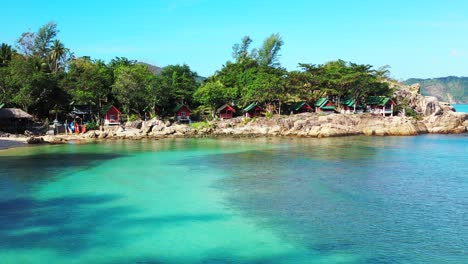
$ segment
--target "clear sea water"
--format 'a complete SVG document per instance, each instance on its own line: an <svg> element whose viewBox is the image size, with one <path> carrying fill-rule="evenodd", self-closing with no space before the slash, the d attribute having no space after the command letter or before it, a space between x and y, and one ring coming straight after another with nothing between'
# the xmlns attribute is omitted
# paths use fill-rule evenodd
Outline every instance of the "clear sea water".
<svg viewBox="0 0 468 264"><path fill-rule="evenodd" d="M455 108L457 112L463 112L468 113L468 104L456 104L452 106L456 107Z"/></svg>
<svg viewBox="0 0 468 264"><path fill-rule="evenodd" d="M460 135L431 135L412 137L356 137L313 139L171 139L155 141L111 141L99 144L28 147L0 151L0 263L292 263L468 263L468 134Z"/></svg>

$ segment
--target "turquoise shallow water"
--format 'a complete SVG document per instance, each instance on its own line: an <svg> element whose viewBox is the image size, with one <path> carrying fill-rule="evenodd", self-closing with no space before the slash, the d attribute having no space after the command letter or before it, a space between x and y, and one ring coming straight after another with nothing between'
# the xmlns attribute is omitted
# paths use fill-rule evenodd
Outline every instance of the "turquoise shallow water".
<svg viewBox="0 0 468 264"><path fill-rule="evenodd" d="M457 112L463 112L468 113L468 104L456 104L452 106L456 107L455 108Z"/></svg>
<svg viewBox="0 0 468 264"><path fill-rule="evenodd" d="M117 141L98 144L31 147L0 151L0 263L468 263L468 169L467 165L468 135L447 136L389 137L356 137L317 139L183 139L152 141Z"/></svg>

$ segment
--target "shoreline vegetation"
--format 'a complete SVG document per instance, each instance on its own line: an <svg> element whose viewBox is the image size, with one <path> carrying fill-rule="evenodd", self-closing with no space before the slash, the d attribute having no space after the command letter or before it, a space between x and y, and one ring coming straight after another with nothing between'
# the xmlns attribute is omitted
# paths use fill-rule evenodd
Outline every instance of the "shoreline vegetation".
<svg viewBox="0 0 468 264"><path fill-rule="evenodd" d="M278 136L323 137L358 135L415 135L427 133L462 133L467 131L467 114L453 112L454 108L448 104L439 102L436 97L421 96L419 84L409 86L391 79L388 65L375 70L372 65L360 64L338 60L322 64L298 63L299 70L289 71L281 67L279 59L283 41L279 34L272 34L257 48L251 49L252 39L247 36L232 47L232 61L228 61L210 77L202 78L187 65L171 65L161 68L117 56L108 63L85 56L77 58L57 37L59 31L55 23L50 22L35 32L24 32L16 42L16 49L5 43L1 44L0 63L0 107L7 111L24 112L21 122L3 120L18 132L18 124L27 124L31 115L36 129L22 129L33 136L18 141L32 143L64 143L71 140L125 138L133 139L146 138L226 136ZM50 129L51 119L55 123L87 125L87 132L79 135L53 135L55 131ZM109 116L117 126L104 126ZM188 125L178 124L182 121L199 121ZM179 115L180 106L185 106L183 115ZM370 98L378 99L373 107ZM114 113L108 112L112 105ZM230 119L219 119L228 115ZM6 131L4 123L0 129Z"/></svg>

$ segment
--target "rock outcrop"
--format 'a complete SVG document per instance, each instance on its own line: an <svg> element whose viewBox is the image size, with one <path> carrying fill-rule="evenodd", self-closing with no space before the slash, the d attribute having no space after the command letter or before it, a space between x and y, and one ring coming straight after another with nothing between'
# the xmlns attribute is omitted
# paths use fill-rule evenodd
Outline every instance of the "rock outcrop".
<svg viewBox="0 0 468 264"><path fill-rule="evenodd" d="M437 98L433 96L422 96L419 92L420 88L419 84L415 84L410 86L403 85L398 83L392 83L391 86L395 89L394 98L399 102L407 105L413 109L418 113L424 116L428 116L434 114L441 114L442 110Z"/></svg>

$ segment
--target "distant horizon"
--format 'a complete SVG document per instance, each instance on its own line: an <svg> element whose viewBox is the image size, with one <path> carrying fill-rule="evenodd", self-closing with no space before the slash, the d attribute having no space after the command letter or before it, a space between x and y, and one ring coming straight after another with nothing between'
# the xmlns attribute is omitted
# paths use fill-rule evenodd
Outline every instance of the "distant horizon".
<svg viewBox="0 0 468 264"><path fill-rule="evenodd" d="M347 2L335 0L325 2L299 1L269 1L267 6L263 1L238 0L234 3L206 0L178 0L118 2L108 1L51 2L47 4L38 1L26 0L20 5L15 2L2 3L5 25L0 34L0 41L14 46L22 32L33 31L50 21L56 22L60 31L58 38L79 57L84 56L108 61L115 57L124 57L162 67L173 64L187 64L201 76L209 77L231 59L231 47L240 41L243 36L248 35L253 39L252 47L258 47L271 33L280 33L284 41L280 61L283 68L296 71L298 63L322 64L337 59L379 67L389 65L392 78L399 80L414 78L443 78L438 76L468 76L468 36L462 33L468 29L468 1L452 0L448 4L433 0L423 2L391 1L371 1Z"/></svg>

